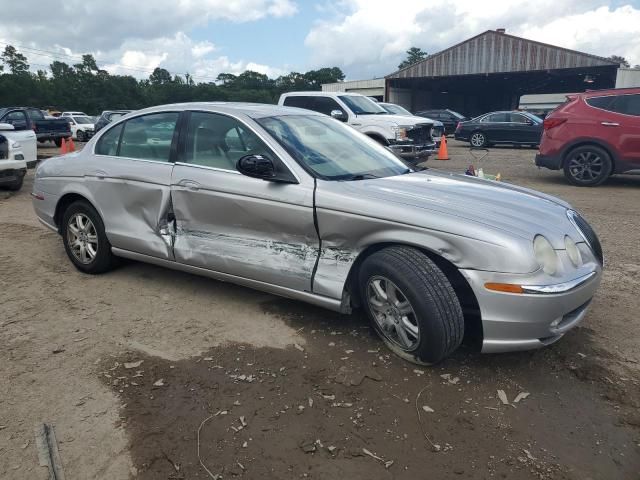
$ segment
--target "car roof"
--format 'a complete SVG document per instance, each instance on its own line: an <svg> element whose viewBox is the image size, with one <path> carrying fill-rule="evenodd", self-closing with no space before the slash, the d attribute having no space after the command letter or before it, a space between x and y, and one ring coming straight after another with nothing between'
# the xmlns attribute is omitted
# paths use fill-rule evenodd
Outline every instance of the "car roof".
<svg viewBox="0 0 640 480"><path fill-rule="evenodd" d="M298 91L294 92L283 93L283 96L353 96L364 97L365 95L353 92L337 92L315 91Z"/></svg>
<svg viewBox="0 0 640 480"><path fill-rule="evenodd" d="M251 118L258 118L287 115L298 115L302 113L306 115L325 116L325 115L307 110L298 108L281 106L270 104L235 102L188 102L163 105L156 106L134 112L137 114L143 114L169 110L174 111L190 110L209 111L217 113L238 114L247 116Z"/></svg>
<svg viewBox="0 0 640 480"><path fill-rule="evenodd" d="M584 92L576 94L586 97L603 96L613 95L636 94L640 94L640 87L629 87L627 88L616 88L612 89L592 90L588 90Z"/></svg>

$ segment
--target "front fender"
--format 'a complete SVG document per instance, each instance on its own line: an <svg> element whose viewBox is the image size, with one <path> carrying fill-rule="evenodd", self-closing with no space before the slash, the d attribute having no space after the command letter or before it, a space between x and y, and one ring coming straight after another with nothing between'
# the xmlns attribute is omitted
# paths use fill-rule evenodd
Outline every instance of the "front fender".
<svg viewBox="0 0 640 480"><path fill-rule="evenodd" d="M372 246L383 244L403 244L430 251L439 256L444 258L460 269L467 269L503 272L531 272L539 267L533 263L530 245L526 242L516 238L504 238L503 242L495 243L435 230L337 211L318 208L317 213L322 247L313 283L313 292L338 299L342 298L343 291L349 274L360 255Z"/></svg>

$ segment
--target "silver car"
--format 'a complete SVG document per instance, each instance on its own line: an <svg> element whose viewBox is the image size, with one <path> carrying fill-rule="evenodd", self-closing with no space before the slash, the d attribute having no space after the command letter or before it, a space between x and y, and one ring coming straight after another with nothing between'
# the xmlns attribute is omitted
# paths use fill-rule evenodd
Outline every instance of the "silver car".
<svg viewBox="0 0 640 480"><path fill-rule="evenodd" d="M588 223L566 203L554 197L523 188L470 177L430 171L415 172L378 143L329 117L300 109L256 104L190 103L154 107L129 114L98 133L82 151L46 160L37 169L33 192L35 210L41 222L61 235L68 257L79 270L94 274L108 271L119 256L228 281L346 313L359 306L365 310L378 334L395 353L411 361L428 364L440 361L458 348L466 332L480 337L484 353L531 349L551 344L583 319L600 281L603 261L600 243Z"/></svg>

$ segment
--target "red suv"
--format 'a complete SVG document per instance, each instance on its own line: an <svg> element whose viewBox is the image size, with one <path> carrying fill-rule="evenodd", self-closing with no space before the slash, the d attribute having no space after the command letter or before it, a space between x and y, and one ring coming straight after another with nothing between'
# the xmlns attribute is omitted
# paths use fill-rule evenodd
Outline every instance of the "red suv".
<svg viewBox="0 0 640 480"><path fill-rule="evenodd" d="M563 169L566 179L572 184L580 186L595 186L601 184L613 173L640 173L640 88L621 89L602 90L568 95L568 100L548 115L544 121L543 132L538 153L535 160L537 166L557 170Z"/></svg>

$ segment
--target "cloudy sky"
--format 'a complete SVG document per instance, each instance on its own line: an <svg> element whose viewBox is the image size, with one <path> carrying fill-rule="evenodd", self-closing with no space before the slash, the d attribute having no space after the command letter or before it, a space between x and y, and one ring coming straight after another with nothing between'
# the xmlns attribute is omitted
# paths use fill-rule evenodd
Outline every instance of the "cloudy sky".
<svg viewBox="0 0 640 480"><path fill-rule="evenodd" d="M47 0L46 4L38 0L3 1L0 23L0 49L10 42L27 56L35 69L43 69L55 59L74 64L82 53L93 53L100 66L111 72L146 77L157 65L179 74L189 72L198 81L212 81L221 72L236 73L249 69L275 76L292 71L303 71L324 66L340 66L349 79L380 77L393 71L409 47L416 46L433 53L488 29L507 28L507 33L603 56L622 55L634 65L640 63L640 0L519 0L499 1L457 0L450 2L435 0L166 0L141 1L123 0Z"/></svg>

